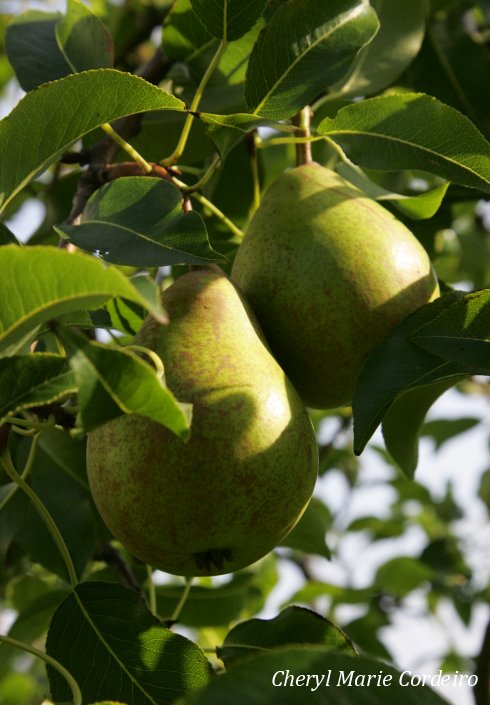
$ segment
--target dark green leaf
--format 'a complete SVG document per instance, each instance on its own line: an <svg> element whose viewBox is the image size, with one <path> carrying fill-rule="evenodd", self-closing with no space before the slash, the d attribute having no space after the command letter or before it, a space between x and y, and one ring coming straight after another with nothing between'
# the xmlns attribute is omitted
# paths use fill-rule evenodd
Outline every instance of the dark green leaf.
<svg viewBox="0 0 490 705"><path fill-rule="evenodd" d="M425 423L422 427L420 436L429 436L434 440L436 449L439 449L445 442L454 438L458 435L472 429L481 422L479 418L463 417L456 419L436 419Z"/></svg>
<svg viewBox="0 0 490 705"><path fill-rule="evenodd" d="M10 302L0 310L0 354L7 355L15 353L29 336L33 334L39 324L67 312L74 312L84 308L96 308L112 297L118 295L140 304L162 320L161 310L156 300L152 301L142 296L120 271L113 267L107 267L95 258L79 253L69 253L54 247L42 246L25 248L7 246L0 248L0 300Z"/></svg>
<svg viewBox="0 0 490 705"><path fill-rule="evenodd" d="M69 433L61 432L56 429L46 429L42 433L39 439L39 448L52 464L53 463L59 471L63 472L88 493L89 489L86 467L86 439L73 438Z"/></svg>
<svg viewBox="0 0 490 705"><path fill-rule="evenodd" d="M40 87L23 98L9 115L0 122L0 212L25 185L43 171L51 164L78 139L92 130L121 116L154 110L184 110L184 103L168 93L136 76L111 69L99 69L68 76Z"/></svg>
<svg viewBox="0 0 490 705"><path fill-rule="evenodd" d="M291 116L310 102L344 75L361 47L371 40L379 26L375 12L365 0L332 0L327 3L320 3L316 0L291 0L279 7L260 36L250 56L246 79L245 94L247 105L252 112L268 118L283 119Z"/></svg>
<svg viewBox="0 0 490 705"><path fill-rule="evenodd" d="M47 353L38 353L29 355L9 357L0 359L0 425L4 420L6 415L31 407L51 403L76 391L75 379L68 368L67 361L64 356Z"/></svg>
<svg viewBox="0 0 490 705"><path fill-rule="evenodd" d="M0 223L0 246L4 245L13 244L20 245L16 238L14 234L2 223Z"/></svg>
<svg viewBox="0 0 490 705"><path fill-rule="evenodd" d="M249 0L245 3L241 0L198 0L191 0L194 11L205 28L213 35L226 41L230 41L238 38L245 34L258 20L266 4L266 0Z"/></svg>
<svg viewBox="0 0 490 705"><path fill-rule="evenodd" d="M253 657L239 664L223 675L215 679L205 688L182 699L178 705L226 705L245 702L242 694L246 693L246 705L302 705L306 702L310 705L365 705L392 705L396 701L408 705L448 705L432 689L400 684L400 673L385 663L363 657L356 657L333 653L326 647L318 646L284 648ZM377 675L386 678L385 684L378 687L373 684ZM368 687L368 676L372 675L373 683ZM325 682L330 673L330 688ZM318 679L310 674L318 674Z"/></svg>
<svg viewBox="0 0 490 705"><path fill-rule="evenodd" d="M23 89L27 92L44 83L58 79L68 75L71 70L57 44L55 31L56 25L62 17L61 13L49 13L36 10L28 10L15 17L7 29L5 39L5 48L7 56L15 71L17 79Z"/></svg>
<svg viewBox="0 0 490 705"><path fill-rule="evenodd" d="M57 588L37 596L28 602L17 617L9 631L7 636L29 644L44 636L54 612L62 600L66 598L69 593L68 589L61 589ZM13 670L11 660L20 655L19 649L3 643L1 649L2 657L0 661L0 678Z"/></svg>
<svg viewBox="0 0 490 705"><path fill-rule="evenodd" d="M54 520L66 544L74 564L77 575L81 576L95 549L95 529L91 497L86 487L67 473L65 468L59 465L56 455L57 435L63 432L56 431L56 436L50 440L45 439L45 448L49 448L50 442L54 443L54 451L51 455L42 448L38 447L29 479L31 486L47 508ZM28 512L15 540L29 556L32 561L39 563L48 570L67 580L66 566L52 537L34 506L30 504ZM21 461L27 450L24 444L15 457L16 466L21 468Z"/></svg>
<svg viewBox="0 0 490 705"><path fill-rule="evenodd" d="M455 383L453 378L438 381L431 384L413 388L399 394L388 410L383 419L382 426L384 440L388 451L407 477L412 478L416 469L418 461L418 443L422 425L429 409L436 400Z"/></svg>
<svg viewBox="0 0 490 705"><path fill-rule="evenodd" d="M191 0L176 0L167 16L163 25L162 46L165 55L174 61L186 61L191 63L196 55L206 53L210 47L216 51L219 41L208 32L193 10Z"/></svg>
<svg viewBox="0 0 490 705"><path fill-rule="evenodd" d="M401 598L430 580L434 576L434 572L428 567L416 559L410 557L400 556L389 561L381 566L378 570L375 579L375 583L378 588L395 596Z"/></svg>
<svg viewBox="0 0 490 705"><path fill-rule="evenodd" d="M111 35L99 18L95 15L79 0L67 0L67 9L66 14L57 24L55 33L58 45L67 63L73 72L102 68L111 68L113 64L113 49Z"/></svg>
<svg viewBox="0 0 490 705"><path fill-rule="evenodd" d="M227 669L253 654L279 647L302 644L320 644L330 651L346 653L350 655L356 654L354 647L339 627L315 612L298 606L292 606L285 609L275 618L269 620L253 619L241 623L234 627L227 635L222 646L217 649L217 655L224 662Z"/></svg>
<svg viewBox="0 0 490 705"><path fill-rule="evenodd" d="M81 583L60 606L52 619L46 643L46 651L68 669L80 685L84 703L111 700L139 705L170 705L179 695L203 686L210 680L212 669L204 654L194 643L162 626L151 614L137 593L116 584L97 582ZM71 691L62 676L52 668L47 667L54 703L71 701ZM71 645L67 649L67 637Z"/></svg>
<svg viewBox="0 0 490 705"><path fill-rule="evenodd" d="M365 176L356 169L344 165L340 165L337 170L338 172L370 197L382 203L385 201L391 202L399 211L408 217L415 220L420 220L432 218L439 209L449 186L448 182L444 183L437 187L414 196L407 196L391 192L381 186Z"/></svg>
<svg viewBox="0 0 490 705"><path fill-rule="evenodd" d="M147 177L125 177L106 184L92 195L83 212L80 226L65 225L55 229L62 235L78 246L86 250L98 252L103 259L112 263L142 267L181 264L200 264L215 261L224 261L222 257L211 248L202 217L196 211L184 212L182 207L183 201L182 192L172 184L159 178Z"/></svg>
<svg viewBox="0 0 490 705"><path fill-rule="evenodd" d="M376 12L380 23L380 29L370 43L363 47L355 59L347 76L333 88L334 95L349 96L364 96L377 93L394 82L418 53L425 33L425 19L427 8L427 0L415 0L408 3L404 0L371 0L371 4Z"/></svg>
<svg viewBox="0 0 490 705"><path fill-rule="evenodd" d="M325 118L320 124L318 130L339 144L354 162L364 167L392 171L407 169L423 170L464 186L490 191L490 145L472 123L463 114L427 95L409 93L371 98L341 109L335 118Z"/></svg>
<svg viewBox="0 0 490 705"><path fill-rule="evenodd" d="M483 502L484 502L490 512L490 469L487 469L482 475L479 488L478 495Z"/></svg>
<svg viewBox="0 0 490 705"><path fill-rule="evenodd" d="M420 387L444 380L458 380L467 372L462 366L450 363L425 351L410 341L411 336L460 298L462 294L454 292L420 308L395 327L389 337L373 352L364 365L357 383L353 401L354 427L354 449L357 454L361 453L369 439L398 395L412 388Z"/></svg>
<svg viewBox="0 0 490 705"><path fill-rule="evenodd" d="M189 432L192 407L188 404L180 404L158 376L153 367L135 354L127 350L114 348L96 342L92 342L84 336L65 330L59 334L78 350L70 361L79 389L78 401L80 406L80 417L85 430L89 431L124 413L144 416L164 425L184 440L189 437Z"/></svg>
<svg viewBox="0 0 490 705"><path fill-rule="evenodd" d="M223 585L216 585L210 588L197 585L193 585L179 618L179 623L195 627L202 627L225 626L238 619L248 602L250 593L254 589L252 584L253 574L247 572L235 574L230 581ZM158 614L163 617L170 616L174 611L182 595L183 585L173 585L156 587Z"/></svg>
<svg viewBox="0 0 490 705"><path fill-rule="evenodd" d="M207 133L216 146L223 159L231 149L250 132L261 127L269 127L292 132L294 128L290 127L286 127L275 121L253 116L248 114L219 115L206 113L200 113L199 116L207 126Z"/></svg>
<svg viewBox="0 0 490 705"><path fill-rule="evenodd" d="M453 305L446 311L441 312L436 318L414 334L411 339L415 343L431 353L444 359L461 365L477 374L490 374L490 290L486 289L469 294Z"/></svg>
<svg viewBox="0 0 490 705"><path fill-rule="evenodd" d="M316 554L329 559L331 555L325 540L327 530L330 528L332 520L329 510L321 500L312 498L305 512L298 523L292 531L282 540L281 545L296 549L305 553Z"/></svg>
<svg viewBox="0 0 490 705"><path fill-rule="evenodd" d="M56 26L56 38L63 55L73 72L94 69L111 68L113 63L112 37L98 17L91 12L80 0L67 0L66 13Z"/></svg>
<svg viewBox="0 0 490 705"><path fill-rule="evenodd" d="M446 21L433 20L428 27L427 34L420 53L407 72L405 80L414 90L428 93L462 112L488 136L490 132L490 120L485 92L481 90L481 86L490 84L490 57L486 45L468 34L463 22L454 23L450 26Z"/></svg>

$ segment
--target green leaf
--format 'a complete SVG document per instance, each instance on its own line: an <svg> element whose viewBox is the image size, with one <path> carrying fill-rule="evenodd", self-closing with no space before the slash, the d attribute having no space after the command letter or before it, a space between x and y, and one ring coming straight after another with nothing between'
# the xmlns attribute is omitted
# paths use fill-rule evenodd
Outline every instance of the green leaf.
<svg viewBox="0 0 490 705"><path fill-rule="evenodd" d="M468 118L452 108L427 95L410 93L371 98L341 109L335 118L324 118L317 130L332 139L346 151L352 161L364 167L392 171L407 169L423 170L464 186L490 191L490 145Z"/></svg>
<svg viewBox="0 0 490 705"><path fill-rule="evenodd" d="M65 468L60 466L56 457L57 436L46 439L43 448L38 447L29 479L32 488L46 507L54 520L65 542L75 567L76 574L80 577L91 559L95 548L95 527L92 500L88 489L67 473ZM35 507L31 503L20 529L15 538L15 542L25 551L32 561L40 564L49 571L68 581L66 566L50 533ZM15 467L22 467L27 453L27 444L23 443L15 457ZM49 447L51 443L55 444L53 453L47 453L44 449ZM79 447L85 448L82 442ZM57 435L64 432L56 431Z"/></svg>
<svg viewBox="0 0 490 705"><path fill-rule="evenodd" d="M69 433L61 432L57 429L46 429L42 433L39 439L38 446L45 456L55 465L57 469L65 474L69 477L88 493L89 489L86 467L86 439L74 438Z"/></svg>
<svg viewBox="0 0 490 705"><path fill-rule="evenodd" d="M0 310L0 355L10 355L16 352L41 323L68 312L78 311L84 308L96 308L114 296L118 295L140 304L162 320L161 308L155 302L143 297L117 268L107 267L95 258L79 253L69 253L54 247L44 246L21 248L14 246L0 247L0 300L10 302Z"/></svg>
<svg viewBox="0 0 490 705"><path fill-rule="evenodd" d="M330 559L331 554L325 540L326 533L331 525L332 519L329 510L322 501L313 497L299 522L291 532L282 540L281 545L296 549L306 553L319 555Z"/></svg>
<svg viewBox="0 0 490 705"><path fill-rule="evenodd" d="M429 409L436 400L446 391L455 384L453 379L441 380L429 385L420 386L402 393L398 395L383 418L382 427L386 448L407 477L412 478L416 469L418 461L418 443L422 425Z"/></svg>
<svg viewBox="0 0 490 705"><path fill-rule="evenodd" d="M13 244L19 245L20 244L14 234L2 223L0 223L0 246L6 245Z"/></svg>
<svg viewBox="0 0 490 705"><path fill-rule="evenodd" d="M251 591L254 589L252 582L254 578L254 573L241 572L234 575L230 581L222 585L215 585L210 588L198 585L193 585L179 618L179 623L194 627L209 627L226 626L238 618L247 605ZM170 616L174 611L182 595L182 585L172 585L170 586L158 586L156 590L158 615Z"/></svg>
<svg viewBox="0 0 490 705"><path fill-rule="evenodd" d="M406 556L401 556L393 559L382 565L378 570L375 577L375 584L378 588L391 594L397 597L402 598L434 577L434 571L422 562L414 558Z"/></svg>
<svg viewBox="0 0 490 705"><path fill-rule="evenodd" d="M485 43L480 41L477 33L469 32L462 21L450 23L445 20L433 19L427 29L426 37L419 54L404 76L404 84L409 84L415 91L428 93L464 113L487 137L490 133L490 120L487 97L480 86L490 84L490 56Z"/></svg>
<svg viewBox="0 0 490 705"><path fill-rule="evenodd" d="M55 32L58 45L67 63L73 72L102 68L111 68L113 64L113 48L112 37L100 19L95 15L79 0L67 0L67 8L66 15L57 23Z"/></svg>
<svg viewBox="0 0 490 705"><path fill-rule="evenodd" d="M376 12L380 23L380 29L370 43L363 47L354 61L346 78L333 87L334 95L345 97L364 96L377 93L395 81L414 58L420 49L425 33L425 20L427 9L427 0L414 0L409 3L404 0L371 0L371 4Z"/></svg>
<svg viewBox="0 0 490 705"><path fill-rule="evenodd" d="M77 390L74 377L68 368L66 357L49 353L38 353L29 355L0 358L0 426L6 416L30 407L52 403Z"/></svg>
<svg viewBox="0 0 490 705"><path fill-rule="evenodd" d="M463 366L477 374L490 374L490 288L469 294L446 310L411 336L411 340L425 350L444 359Z"/></svg>
<svg viewBox="0 0 490 705"><path fill-rule="evenodd" d="M446 182L430 190L415 196L407 196L389 191L368 178L362 173L355 169L342 164L337 169L339 173L365 193L371 198L380 202L387 201L391 202L398 210L408 217L415 220L419 220L432 218L439 209L449 186L449 182Z"/></svg>
<svg viewBox="0 0 490 705"><path fill-rule="evenodd" d="M246 693L246 705L302 705L306 702L310 705L359 705L392 705L396 701L408 705L448 705L431 688L411 686L405 681L400 685L401 674L392 667L370 658L349 656L332 652L325 646L304 646L284 648L249 658L214 680L205 688L178 701L178 705L226 705L245 702L242 694ZM377 676L386 678L383 685L375 686ZM368 676L372 675L372 682L368 687ZM330 681L326 683L330 673Z"/></svg>
<svg viewBox="0 0 490 705"><path fill-rule="evenodd" d="M246 33L258 20L266 4L266 0L249 0L245 3L241 0L196 0L191 0L192 7L197 16L208 32L217 37L226 41L237 39Z"/></svg>
<svg viewBox="0 0 490 705"><path fill-rule="evenodd" d="M353 402L354 428L354 452L359 455L398 395L408 390L444 380L451 380L455 383L468 373L461 365L450 363L424 350L410 341L411 337L429 321L436 318L446 308L457 302L462 295L456 291L420 308L395 327L390 335L370 356L364 365L356 386Z"/></svg>
<svg viewBox="0 0 490 705"><path fill-rule="evenodd" d="M361 47L371 40L379 27L375 12L366 0L332 0L327 3L321 3L316 0L290 0L279 7L260 36L250 56L245 87L245 99L251 112L270 118L283 119L291 116L310 102L344 75Z"/></svg>
<svg viewBox="0 0 490 705"><path fill-rule="evenodd" d="M356 654L355 648L344 633L339 627L315 612L299 606L292 606L283 610L277 617L268 620L258 619L252 619L241 623L234 627L227 635L222 646L217 648L217 655L224 663L227 670L249 656L259 652L294 644L320 644L329 651L342 652L352 655Z"/></svg>
<svg viewBox="0 0 490 705"><path fill-rule="evenodd" d="M99 252L102 259L113 263L140 267L182 264L200 264L223 260L222 256L211 248L202 217L196 211L184 212L182 207L183 199L181 191L171 183L159 178L149 177L124 177L104 185L91 196L83 212L80 225L63 225L55 230L78 246L86 250Z"/></svg>
<svg viewBox="0 0 490 705"><path fill-rule="evenodd" d="M54 612L61 602L69 593L68 589L57 588L35 597L25 605L8 632L8 636L29 644L44 636ZM7 644L2 644L1 649L2 657L0 661L0 678L12 671L12 660L19 656L19 649Z"/></svg>
<svg viewBox="0 0 490 705"><path fill-rule="evenodd" d="M25 185L43 171L77 140L100 125L126 115L155 110L184 110L184 103L168 93L136 76L109 69L99 69L68 76L40 87L23 98L9 115L0 122L0 212Z"/></svg>
<svg viewBox="0 0 490 705"><path fill-rule="evenodd" d="M469 417L463 417L455 419L436 419L426 422L421 429L421 435L430 437L434 440L436 449L439 449L446 441L451 440L460 434L472 429L480 423L481 419Z"/></svg>
<svg viewBox="0 0 490 705"><path fill-rule="evenodd" d="M60 332L60 336L75 347L77 351L70 361L79 389L78 401L80 406L80 417L85 430L89 431L124 413L144 416L168 428L185 441L189 436L191 413L191 405L179 403L169 389L165 387L152 366L128 350L112 348L100 343L92 342L84 336L65 329Z"/></svg>
<svg viewBox="0 0 490 705"><path fill-rule="evenodd" d="M230 150L250 132L261 127L269 127L293 133L294 129L292 126L286 126L276 121L254 116L244 113L240 113L228 115L221 115L206 113L199 113L199 118L207 125L207 134L213 142L218 150L222 159L226 156Z"/></svg>
<svg viewBox="0 0 490 705"><path fill-rule="evenodd" d="M58 22L62 17L61 13L49 13L36 10L28 10L15 17L7 28L5 39L5 50L9 60L14 69L18 81L21 87L27 92L47 82L59 79L69 74L71 70L57 44L55 29Z"/></svg>
<svg viewBox="0 0 490 705"><path fill-rule="evenodd" d="M176 0L173 4L171 10L166 16L163 26L162 43L162 48L166 56L173 61L178 62L185 61L191 63L196 56L207 52L209 48L216 50L220 41L211 35L198 18L192 7L191 0Z"/></svg>
<svg viewBox="0 0 490 705"><path fill-rule="evenodd" d="M179 695L203 686L211 679L212 669L200 648L192 642L166 628L149 612L140 596L134 591L115 584L99 582L87 582L78 585L74 591L58 608L51 622L46 643L46 652L68 669L81 687L84 703L108 700L127 702L133 705L171 705ZM47 666L53 702L71 702L71 692L66 682L58 672ZM67 649L67 637L71 645Z"/></svg>

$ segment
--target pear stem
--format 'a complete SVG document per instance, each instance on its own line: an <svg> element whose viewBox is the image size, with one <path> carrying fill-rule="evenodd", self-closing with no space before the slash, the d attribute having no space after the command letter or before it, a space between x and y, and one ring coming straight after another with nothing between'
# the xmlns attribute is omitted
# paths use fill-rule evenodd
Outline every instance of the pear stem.
<svg viewBox="0 0 490 705"><path fill-rule="evenodd" d="M308 105L293 117L293 124L299 128L296 133L298 136L307 138L307 142L296 144L296 162L298 166L311 163L313 160L310 140L311 136L311 130L310 126L311 118L311 110Z"/></svg>

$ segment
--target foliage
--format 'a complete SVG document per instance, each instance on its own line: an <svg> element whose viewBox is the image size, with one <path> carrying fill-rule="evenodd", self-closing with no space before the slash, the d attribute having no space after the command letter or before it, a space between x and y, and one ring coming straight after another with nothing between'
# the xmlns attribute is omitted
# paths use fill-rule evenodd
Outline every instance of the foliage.
<svg viewBox="0 0 490 705"><path fill-rule="evenodd" d="M0 704L35 704L49 691L52 703L198 704L327 702L325 687L303 687L302 674L355 672L361 680L328 689L330 703L376 703L445 703L437 691L401 683L385 632L415 602L423 613L436 618L448 604L467 627L490 598L489 574L462 539L458 523L466 514L450 485L438 495L416 480L419 445L440 447L482 425L478 417L424 421L430 406L451 387L457 399L488 395L490 327L490 224L487 200L490 189L490 125L488 105L490 6L487 0L174 0L66 0L66 7L21 10L14 0L0 17L0 95L5 104L16 90L20 101L0 122L0 452L0 617L13 617L6 636L0 636ZM317 495L283 545L256 564L224 579L200 578L191 585L142 565L112 539L91 498L85 467L86 432L122 414L141 414L186 439L192 431L192 410L167 388L161 359L131 343L147 314L167 323L158 292L189 266L217 263L228 272L250 217L271 181L306 155L308 142L315 160L338 172L405 222L430 254L444 294L402 321L368 359L359 378L352 407L311 413L319 441L320 473ZM477 674L476 705L489 704L490 629L472 661L451 636L438 658L442 671ZM338 577L348 542L383 555L369 581ZM260 618L288 570L298 577L272 619ZM43 220L22 244L17 230L34 199L43 210ZM490 512L490 470L485 470L474 503L487 520ZM371 480L358 457L368 444L382 470L382 480ZM353 513L348 508L377 488L387 502ZM296 679L296 688L274 687L273 678L287 668ZM399 556L397 543L416 531L418 549ZM366 686L368 676L383 671L390 687ZM342 502L327 494L330 488L342 488ZM381 425L386 447L373 435Z"/></svg>

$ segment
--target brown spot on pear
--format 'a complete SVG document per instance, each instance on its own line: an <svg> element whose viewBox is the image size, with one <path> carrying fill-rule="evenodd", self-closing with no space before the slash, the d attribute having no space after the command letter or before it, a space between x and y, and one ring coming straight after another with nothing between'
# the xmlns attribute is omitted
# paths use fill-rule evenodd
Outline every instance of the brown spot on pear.
<svg viewBox="0 0 490 705"><path fill-rule="evenodd" d="M163 359L167 384L179 400L194 404L190 439L186 444L163 426L140 416L123 415L90 433L88 443L88 477L96 505L113 535L141 560L164 571L184 576L225 574L252 564L276 546L298 521L310 499L316 479L318 462L316 441L310 419L298 395L267 348L257 322L239 291L222 272L199 270L184 275L163 293L163 303L171 322L165 326L148 317L135 341L156 351Z"/></svg>
<svg viewBox="0 0 490 705"><path fill-rule="evenodd" d="M387 210L354 187L336 173L315 163L295 167L281 175L269 188L249 225L235 260L232 275L254 310L273 353L307 405L314 408L332 408L350 403L361 368L368 355L389 333L393 326L416 309L439 295L437 280L426 252L410 231Z"/></svg>

